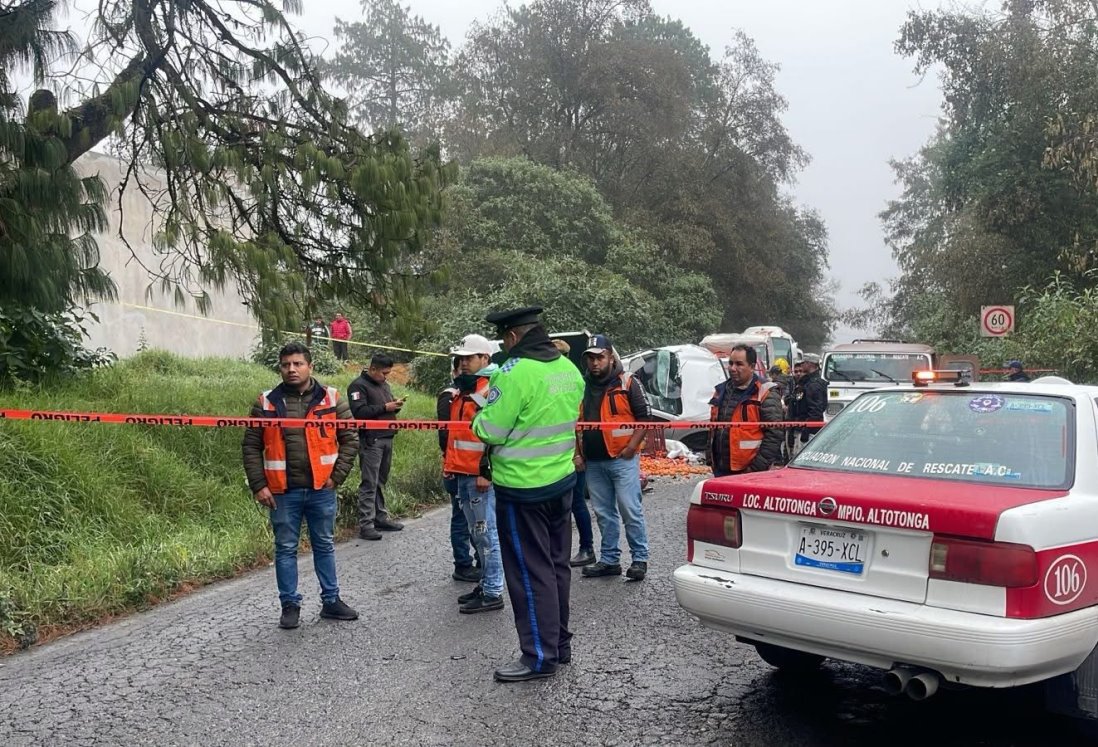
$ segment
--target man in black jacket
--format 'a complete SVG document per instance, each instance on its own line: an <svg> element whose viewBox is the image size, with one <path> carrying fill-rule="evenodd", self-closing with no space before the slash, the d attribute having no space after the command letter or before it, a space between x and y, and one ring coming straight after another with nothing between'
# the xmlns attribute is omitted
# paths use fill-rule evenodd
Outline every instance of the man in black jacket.
<svg viewBox="0 0 1098 747"><path fill-rule="evenodd" d="M359 433L359 456L361 479L358 495L359 523L359 538L378 541L383 538L379 531L400 531L404 525L390 518L386 508L383 488L388 478L391 466L394 430L361 429ZM348 397L354 418L368 420L395 420L405 400L395 398L387 382L394 364L392 358L384 354L374 354L368 367L348 386Z"/></svg>
<svg viewBox="0 0 1098 747"><path fill-rule="evenodd" d="M828 396L827 383L821 376L819 370L820 356L813 354L806 354L801 364L804 374L799 383L803 389L803 403L799 419L812 422L822 421L828 405ZM802 445L808 442L818 431L819 427L801 429L800 440Z"/></svg>

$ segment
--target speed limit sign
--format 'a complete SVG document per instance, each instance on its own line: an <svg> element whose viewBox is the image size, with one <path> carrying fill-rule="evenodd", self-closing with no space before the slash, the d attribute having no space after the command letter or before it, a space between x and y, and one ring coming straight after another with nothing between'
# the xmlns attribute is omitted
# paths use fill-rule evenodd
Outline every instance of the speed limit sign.
<svg viewBox="0 0 1098 747"><path fill-rule="evenodd" d="M1010 334L1014 330L1015 318L1013 305L981 306L981 336L1000 337Z"/></svg>

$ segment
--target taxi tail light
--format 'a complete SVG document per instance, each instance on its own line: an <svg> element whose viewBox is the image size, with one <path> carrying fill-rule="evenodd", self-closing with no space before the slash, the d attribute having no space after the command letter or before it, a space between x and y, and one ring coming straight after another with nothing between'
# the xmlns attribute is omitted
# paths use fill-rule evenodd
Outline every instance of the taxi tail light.
<svg viewBox="0 0 1098 747"><path fill-rule="evenodd" d="M738 509L706 506L691 503L688 511L687 522L688 546L688 563L693 560L695 541L735 548L739 548L742 543L741 515Z"/></svg>
<svg viewBox="0 0 1098 747"><path fill-rule="evenodd" d="M1031 547L1019 544L969 540L939 535L935 535L931 546L929 564L929 576L933 578L968 583L1013 588L1031 587L1037 583L1037 560L1035 551Z"/></svg>

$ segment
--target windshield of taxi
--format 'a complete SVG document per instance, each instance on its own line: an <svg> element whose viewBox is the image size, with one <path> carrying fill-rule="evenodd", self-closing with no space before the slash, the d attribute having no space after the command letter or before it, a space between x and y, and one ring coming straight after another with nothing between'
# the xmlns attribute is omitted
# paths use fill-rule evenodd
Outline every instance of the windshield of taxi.
<svg viewBox="0 0 1098 747"><path fill-rule="evenodd" d="M930 355L917 353L831 353L827 356L823 378L833 383L871 381L876 382L911 383L913 371L931 368Z"/></svg>
<svg viewBox="0 0 1098 747"><path fill-rule="evenodd" d="M934 390L878 392L861 396L842 411L792 460L792 466L831 471L874 473L1020 487L1063 488L1071 485L1074 468L1074 409L1067 398L1009 393Z"/></svg>

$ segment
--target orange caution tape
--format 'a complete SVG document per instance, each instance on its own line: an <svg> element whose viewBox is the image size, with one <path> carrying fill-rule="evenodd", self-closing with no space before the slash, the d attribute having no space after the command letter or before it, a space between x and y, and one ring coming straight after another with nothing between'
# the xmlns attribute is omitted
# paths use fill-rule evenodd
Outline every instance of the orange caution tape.
<svg viewBox="0 0 1098 747"><path fill-rule="evenodd" d="M0 419L62 422L131 424L136 425L233 428L240 427L319 428L389 430L445 430L449 428L467 427L468 423L459 421L411 420L369 420L341 419L336 421L311 419L232 417L217 416L54 411L15 409L0 409ZM577 423L576 430L607 430L625 427L643 430L683 429L688 428L721 428L755 426L784 429L821 427L825 423L813 421L793 421L753 423L715 423L707 421L689 421L667 422L583 422Z"/></svg>

